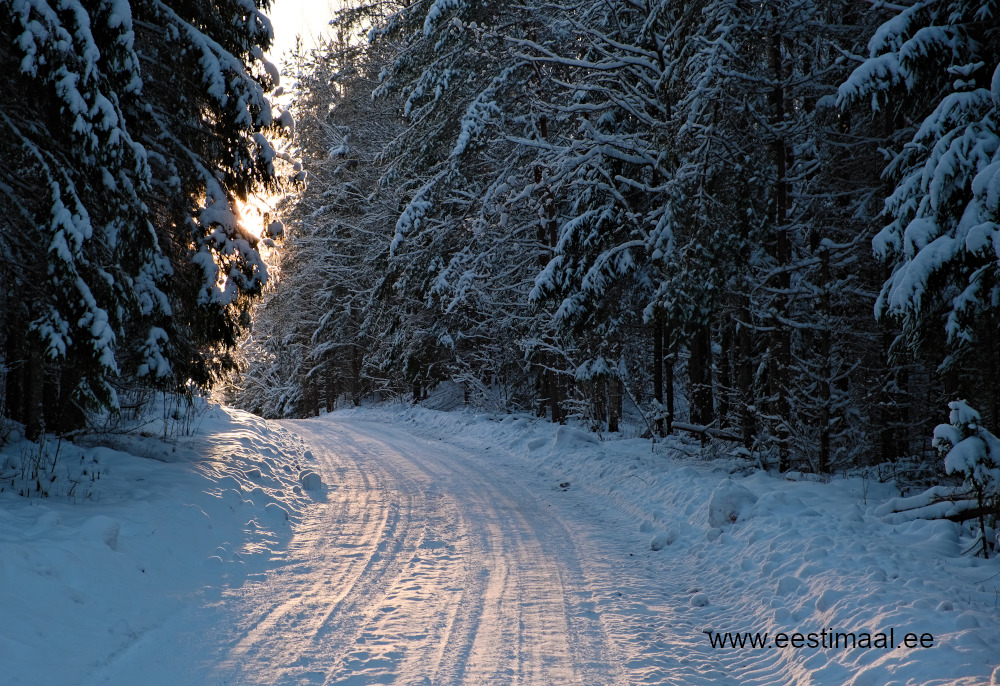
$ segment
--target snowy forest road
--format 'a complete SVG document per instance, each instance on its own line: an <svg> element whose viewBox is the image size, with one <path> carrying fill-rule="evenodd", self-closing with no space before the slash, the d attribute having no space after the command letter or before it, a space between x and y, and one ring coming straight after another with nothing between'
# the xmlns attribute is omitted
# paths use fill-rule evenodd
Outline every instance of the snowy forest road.
<svg viewBox="0 0 1000 686"><path fill-rule="evenodd" d="M671 575L668 561L649 550L648 535L637 532L632 519L571 485L565 490L534 473L497 445L472 449L391 426L332 415L323 418L282 423L303 438L321 466L330 490L312 520L304 522L292 545L289 562L268 584L249 589L248 605L255 609L221 673L233 684L392 684L557 686L561 685L789 683L782 661L766 651L712 651L690 601L695 581L685 574Z"/></svg>
<svg viewBox="0 0 1000 686"><path fill-rule="evenodd" d="M320 418L279 422L303 440L327 486L298 523L290 540L269 553L277 557L267 572L252 576L195 609L185 610L141 638L86 684L126 684L139 673L146 685L344 685L565 685L790 683L789 665L769 650L712 651L703 632L705 620L719 625L746 619L704 613L692 599L712 581L695 577L685 560L649 550L649 534L636 530L635 520L571 483L567 488L544 477L498 445L476 445L417 435L406 428L334 414Z"/></svg>
<svg viewBox="0 0 1000 686"><path fill-rule="evenodd" d="M285 567L268 585L259 588L245 636L232 651L221 673L234 672L231 683L301 684L626 684L619 656L609 644L595 607L575 539L550 503L532 496L504 467L440 441L426 440L382 426L328 419L286 423L306 440L324 472L330 490L312 520L302 524Z"/></svg>

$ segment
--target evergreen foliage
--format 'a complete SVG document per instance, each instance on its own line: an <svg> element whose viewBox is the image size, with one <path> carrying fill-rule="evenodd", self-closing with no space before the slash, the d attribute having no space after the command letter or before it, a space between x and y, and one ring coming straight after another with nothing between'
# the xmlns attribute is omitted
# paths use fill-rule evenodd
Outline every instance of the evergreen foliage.
<svg viewBox="0 0 1000 686"><path fill-rule="evenodd" d="M980 548L984 557L989 557L989 540L987 520L995 527L1000 516L1000 439L981 425L981 418L978 412L963 401L951 401L950 406L949 424L941 424L934 430L934 445L943 457L946 472L961 474L978 507L975 513L980 529Z"/></svg>
<svg viewBox="0 0 1000 686"><path fill-rule="evenodd" d="M173 388L207 384L228 365L226 354L248 322L249 305L267 277L253 237L240 224L235 203L254 191L276 187L275 150L263 132L276 128L265 92L275 85L276 71L262 58L272 33L260 2L170 2L3 0L0 4L0 64L7 96L0 111L0 159L0 205L4 209L0 234L0 279L9 295L0 310L6 414L27 424L29 431L77 429L89 410L118 407L117 390L134 383Z"/></svg>
<svg viewBox="0 0 1000 686"><path fill-rule="evenodd" d="M996 229L996 25L992 3L920 2L905 7L852 0L788 0L752 5L729 0L499 4L484 0L420 0L399 5L367 3L343 10L340 41L314 53L311 83L333 83L329 92L310 87L298 107L319 123L299 136L321 175L290 207L292 247L261 325L295 338L299 371L283 375L280 387L300 400L267 413L309 414L359 392L410 393L443 380L459 381L495 406L529 408L556 421L576 415L599 430L616 431L624 414L640 415L651 435L680 430L725 441L762 465L824 473L885 461L932 460L928 436L942 397L961 391L996 399L996 258L988 236ZM248 362L250 378L263 378L282 355L274 348L270 366ZM249 407L265 396L260 389L245 398ZM333 350L351 353L334 363Z"/></svg>
<svg viewBox="0 0 1000 686"><path fill-rule="evenodd" d="M875 252L891 266L892 273L883 285L876 307L877 316L899 320L901 343L927 356L952 373L949 382L954 392L985 392L987 417L994 422L1000 415L1000 348L997 337L1000 279L1000 69L1000 7L994 2L916 2L880 26L868 43L870 57L839 89L844 103L863 103L891 122L890 159L884 173L895 184L884 205L889 222L874 239ZM944 333L947 345L937 343Z"/></svg>

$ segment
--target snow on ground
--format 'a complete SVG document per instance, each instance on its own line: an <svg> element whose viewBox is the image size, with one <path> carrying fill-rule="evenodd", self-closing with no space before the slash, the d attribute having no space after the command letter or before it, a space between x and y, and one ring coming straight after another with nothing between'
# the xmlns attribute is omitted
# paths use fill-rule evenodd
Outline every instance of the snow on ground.
<svg viewBox="0 0 1000 686"><path fill-rule="evenodd" d="M624 515L619 525L607 524L608 573L621 579L632 578L636 596L652 598L651 587L661 590L658 604L604 604L608 623L643 624L645 637L638 637L632 626L619 626L617 637L647 657L630 661L629 683L736 683L865 684L1000 683L1000 564L965 554L975 540L949 521L918 521L893 525L872 514L878 505L899 493L892 485L856 477L821 483L795 473L778 477L737 464L700 461L697 443L671 439L654 448L644 439L598 442L593 434L521 416L496 418L461 412L435 412L420 408L399 408L393 414L369 409L346 411L343 415L402 425L421 435L439 437L482 454L484 459L501 452L521 457L532 469L524 478L539 480L555 500L576 493L582 507L594 512L609 503ZM817 634L823 630L873 636L891 631L897 647L908 632L931 647L850 650L818 647L834 639ZM705 631L769 633L769 648L713 648ZM621 543L630 551L633 577L614 558ZM776 633L788 634L785 648L774 647ZM803 634L800 648L791 647L795 632ZM704 672L713 662L722 671Z"/></svg>
<svg viewBox="0 0 1000 686"><path fill-rule="evenodd" d="M45 447L14 440L0 452L0 663L4 684L640 684L1000 684L1000 564L963 554L972 542L957 525L942 521L893 524L875 515L877 505L898 494L889 483L841 477L826 484L795 475L772 476L736 462L702 461L697 444L685 441L599 440L591 433L522 416L500 417L398 405L336 412L310 421L266 422L245 413L212 406L199 417L194 435L163 440L133 433ZM876 642L891 631L896 648L823 648L833 631ZM57 480L45 486L22 478L24 464L55 455ZM711 645L736 632L767 633L767 648ZM40 486L51 494L23 498L10 492ZM927 647L901 647L908 632ZM170 428L162 422L144 432L156 435Z"/></svg>
<svg viewBox="0 0 1000 686"><path fill-rule="evenodd" d="M300 470L308 471L305 450L289 433L247 413L213 407L199 415L197 435L162 441L163 420L144 425L142 434L102 436L100 441L120 449L51 441L43 447L16 439L0 451L0 634L0 683L39 686L73 684L103 667L176 616L179 609L216 602L223 587L242 584L246 576L271 566L271 552L285 547L300 513L313 499L299 482ZM36 488L35 480L24 478L28 464L55 458L55 481L42 478L48 496L19 497L15 491Z"/></svg>

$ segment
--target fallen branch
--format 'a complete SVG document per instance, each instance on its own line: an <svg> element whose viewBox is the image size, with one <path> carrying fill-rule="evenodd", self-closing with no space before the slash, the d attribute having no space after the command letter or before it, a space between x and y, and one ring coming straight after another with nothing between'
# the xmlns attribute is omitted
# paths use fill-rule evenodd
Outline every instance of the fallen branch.
<svg viewBox="0 0 1000 686"><path fill-rule="evenodd" d="M967 489L945 486L935 486L922 493L909 497L893 498L875 509L874 514L881 517L889 523L898 524L919 519L945 519L956 522L962 522L979 517L986 510L972 495Z"/></svg>
<svg viewBox="0 0 1000 686"><path fill-rule="evenodd" d="M723 440L739 442L743 442L743 437L728 432L724 430L715 428L708 426L684 423L673 421L671 425L673 429L684 431L704 436L706 435Z"/></svg>

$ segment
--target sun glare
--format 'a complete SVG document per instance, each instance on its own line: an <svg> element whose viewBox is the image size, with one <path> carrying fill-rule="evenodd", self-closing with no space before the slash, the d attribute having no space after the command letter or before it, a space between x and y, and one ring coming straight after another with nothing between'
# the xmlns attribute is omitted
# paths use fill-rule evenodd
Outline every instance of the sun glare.
<svg viewBox="0 0 1000 686"><path fill-rule="evenodd" d="M265 229L276 217L274 204L280 196L262 197L252 195L245 201L236 200L236 205L241 223L247 232L259 239L265 237Z"/></svg>

